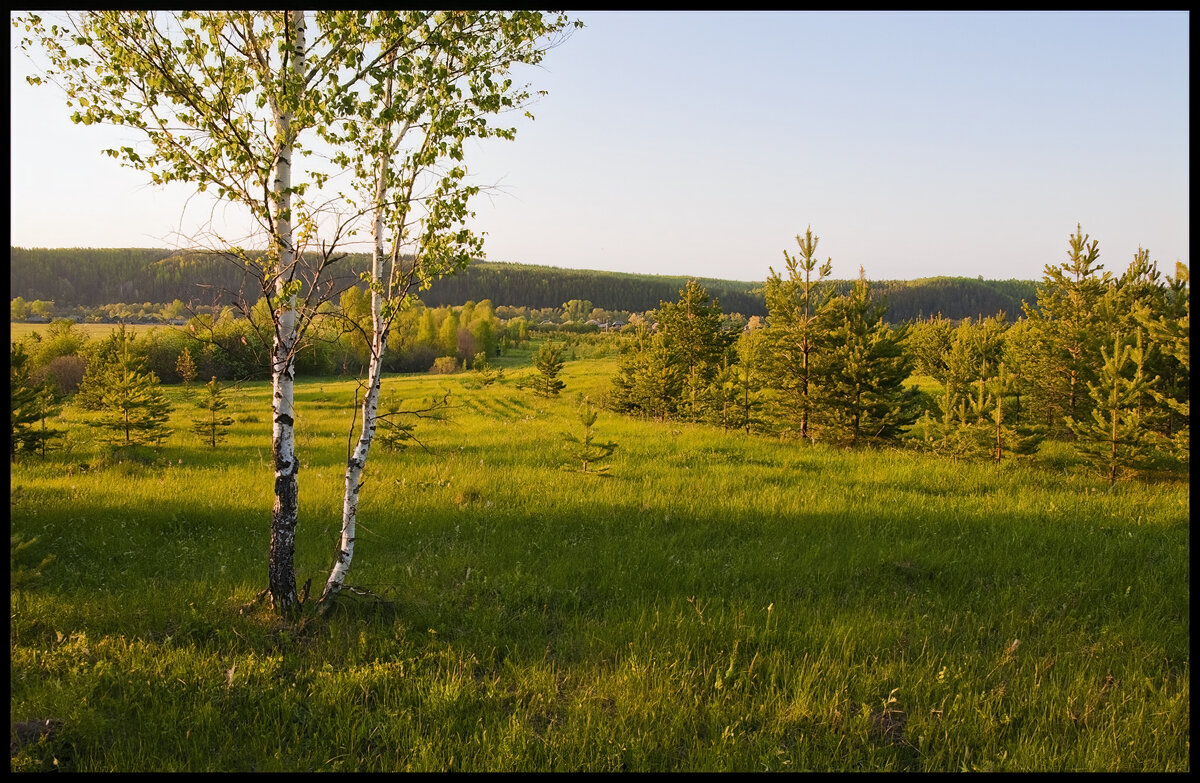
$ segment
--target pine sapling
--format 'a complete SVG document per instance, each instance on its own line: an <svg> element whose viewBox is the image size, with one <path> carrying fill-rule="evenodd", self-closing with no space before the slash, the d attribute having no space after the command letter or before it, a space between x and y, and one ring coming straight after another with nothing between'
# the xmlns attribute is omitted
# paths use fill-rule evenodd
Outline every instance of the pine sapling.
<svg viewBox="0 0 1200 783"><path fill-rule="evenodd" d="M214 376L210 382L205 385L205 393L197 403L197 407L205 411L205 415L192 420L192 431L202 439L208 441L211 448L215 449L219 442L227 436L229 427L233 424L233 419L221 413L229 406L224 397L225 389Z"/></svg>
<svg viewBox="0 0 1200 783"><path fill-rule="evenodd" d="M485 387L503 378L503 368L493 367L488 361L487 354L484 350L475 354L473 361L473 369L477 375L481 385Z"/></svg>
<svg viewBox="0 0 1200 783"><path fill-rule="evenodd" d="M591 404L588 397L584 397L579 409L579 420L583 427L583 434L579 436L569 433L563 433L564 447L581 465L580 472L605 475L611 467L607 465L599 466L595 464L608 458L617 449L617 443L610 441L596 441L593 427L598 415L598 409Z"/></svg>
<svg viewBox="0 0 1200 783"><path fill-rule="evenodd" d="M1149 378L1144 369L1145 353L1142 342L1142 331L1138 329L1132 344L1118 333L1114 336L1111 353L1105 346L1100 349L1104 362L1097 382L1088 384L1089 394L1095 402L1091 421L1078 421L1068 416L1065 421L1077 437L1076 449L1097 467L1105 470L1110 483L1114 483L1121 469L1133 465L1142 454L1148 439L1148 429L1137 405L1141 397L1158 382L1158 378Z"/></svg>
<svg viewBox="0 0 1200 783"><path fill-rule="evenodd" d="M536 371L529 383L536 395L546 397L557 396L565 386L564 382L557 377L564 367L563 351L564 347L561 343L546 342L539 349L535 357L534 363Z"/></svg>
<svg viewBox="0 0 1200 783"><path fill-rule="evenodd" d="M188 347L185 346L178 356L175 369L182 381L184 386L185 392L190 394L191 389L190 384L196 379L198 372L194 360Z"/></svg>

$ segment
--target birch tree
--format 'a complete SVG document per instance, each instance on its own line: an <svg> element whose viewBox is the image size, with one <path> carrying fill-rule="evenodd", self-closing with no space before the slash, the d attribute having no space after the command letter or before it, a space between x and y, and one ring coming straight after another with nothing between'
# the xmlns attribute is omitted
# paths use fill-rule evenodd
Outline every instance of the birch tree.
<svg viewBox="0 0 1200 783"><path fill-rule="evenodd" d="M294 564L295 536L299 513L298 457L295 444L293 390L296 354L316 304L330 292L316 284L344 237L346 226L339 222L318 242L321 207L304 201L306 189L326 183L329 170L298 165L311 151L317 132L332 125L364 79L396 53L385 44L366 52L367 12L332 10L311 14L301 11L162 12L150 11L73 12L51 22L32 12L13 16L23 50L42 53L48 65L31 82L51 81L64 89L74 122L113 124L136 130L147 144L106 150L107 155L148 174L154 185L182 182L242 208L252 217L263 252L250 251L216 234L221 249L256 273L268 302L271 332L273 496L267 588L276 611L289 615L299 607Z"/></svg>
<svg viewBox="0 0 1200 783"><path fill-rule="evenodd" d="M363 476L377 427L382 370L392 321L413 301L413 294L483 255L483 239L468 228L469 201L480 189L468 182L464 161L467 140L494 137L514 139L516 129L492 124L493 116L526 105L534 95L528 86L515 86L509 72L517 64L537 64L560 38L568 23L564 15L549 17L540 12L448 11L375 12L363 21L367 46L386 52L379 67L369 72L357 91L342 102L343 121L321 130L323 137L338 151L333 160L353 172L355 190L342 198L371 216L371 264L363 277L370 295L370 332L363 335L369 347L366 386L361 405L361 430L345 471L341 533L333 565L320 600L327 608L342 590L353 559ZM458 347L457 321L451 313L445 324L447 348Z"/></svg>

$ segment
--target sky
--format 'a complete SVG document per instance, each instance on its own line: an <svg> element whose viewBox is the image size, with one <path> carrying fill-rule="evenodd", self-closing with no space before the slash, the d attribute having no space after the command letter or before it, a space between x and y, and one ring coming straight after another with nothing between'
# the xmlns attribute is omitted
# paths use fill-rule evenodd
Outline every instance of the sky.
<svg viewBox="0 0 1200 783"><path fill-rule="evenodd" d="M797 251L796 235L813 228L821 261L831 257L834 279L903 280L941 275L1032 280L1067 259L1068 239L1078 226L1099 244L1101 265L1118 275L1143 246L1166 274L1179 262L1189 265L1189 14L1185 12L685 12L591 11L570 14L586 24L535 67L522 67L514 76L549 93L530 108L536 120L518 119L516 141L485 140L468 147L467 169L485 191L474 202L474 228L486 233L486 259L569 268L760 281ZM178 184L161 188L101 152L137 139L129 129L72 125L63 95L52 86L27 86L28 65L11 27L11 245L26 247L180 247L200 223L232 216Z"/></svg>

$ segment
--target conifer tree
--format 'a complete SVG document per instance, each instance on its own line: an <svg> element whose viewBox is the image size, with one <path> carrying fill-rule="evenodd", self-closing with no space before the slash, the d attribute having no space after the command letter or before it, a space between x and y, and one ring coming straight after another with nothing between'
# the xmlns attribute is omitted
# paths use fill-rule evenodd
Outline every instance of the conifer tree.
<svg viewBox="0 0 1200 783"><path fill-rule="evenodd" d="M695 280L689 280L679 292L679 299L675 302L662 301L655 315L664 349L672 354L682 377L683 385L677 405L689 419L697 420L703 417L705 405L704 395L720 368L725 351L737 336L722 329L722 313L718 301L711 297L703 286Z"/></svg>
<svg viewBox="0 0 1200 783"><path fill-rule="evenodd" d="M734 379L738 414L737 418L745 432L761 429L767 424L762 414L766 403L765 392L767 381L767 352L769 347L764 329L758 328L742 333L735 345L738 360L734 366Z"/></svg>
<svg viewBox="0 0 1200 783"><path fill-rule="evenodd" d="M192 420L192 431L202 439L208 441L213 450L228 434L228 429L235 422L231 417L225 416L222 412L229 406L224 397L225 389L214 375L210 382L205 385L205 393L197 403L197 407L206 412L200 417Z"/></svg>
<svg viewBox="0 0 1200 783"><path fill-rule="evenodd" d="M17 450L36 451L44 458L49 441L61 434L61 430L49 427L46 420L58 414L61 408L52 387L52 382L33 383L30 377L28 356L22 343L10 343L10 404L11 410L10 461L15 461Z"/></svg>
<svg viewBox="0 0 1200 783"><path fill-rule="evenodd" d="M563 344L548 341L542 344L535 356L535 372L530 381L530 385L538 396L549 397L558 395L566 384L557 377L564 367L563 350Z"/></svg>
<svg viewBox="0 0 1200 783"><path fill-rule="evenodd" d="M177 360L175 368L183 383L186 391L190 391L190 384L198 375L197 369L189 348L186 345L179 354Z"/></svg>
<svg viewBox="0 0 1200 783"><path fill-rule="evenodd" d="M991 422L991 431L990 444L994 461L998 463L1002 460L1005 453L1028 454L1034 453L1045 435L1045 428L1034 426L1022 426L1011 420L1011 415L1006 408L1005 401L1012 393L1016 385L1015 379L1008 371L1004 363L1000 361L995 375L987 385L987 390L990 394L990 399L981 399L981 409L986 405Z"/></svg>
<svg viewBox="0 0 1200 783"><path fill-rule="evenodd" d="M61 410L61 398L56 394L53 382L44 382L40 385L35 402L35 412L38 418L33 430L31 439L26 445L38 452L40 457L44 459L51 440L63 434L63 430L48 426L48 419L59 414Z"/></svg>
<svg viewBox="0 0 1200 783"><path fill-rule="evenodd" d="M1027 318L1022 316L1005 331L1004 343L1001 353L1002 362L1009 377L1010 388L1013 398L1012 409L1005 414L1014 424L1033 425L1032 418L1027 414L1028 402L1028 395L1033 384L1031 376L1040 363L1036 354L1040 344L1036 329Z"/></svg>
<svg viewBox="0 0 1200 783"><path fill-rule="evenodd" d="M938 315L911 323L906 332L904 343L905 352L913 362L913 373L930 377L944 384L946 376L946 358L955 336L955 327L951 320Z"/></svg>
<svg viewBox="0 0 1200 783"><path fill-rule="evenodd" d="M922 426L938 451L963 456L993 451L991 420L996 406L1002 401L988 390L995 385L1003 354L1005 323L1002 315L974 323L968 317L955 329L933 321L915 328L924 329L924 334L905 336L905 347L918 345L923 356L923 368L931 370L943 385L943 394L937 399L941 417L936 423L928 420ZM932 356L939 344L943 345L940 356ZM1009 388L1005 385L1003 393L1008 394Z"/></svg>
<svg viewBox="0 0 1200 783"><path fill-rule="evenodd" d="M740 429L743 425L739 403L741 398L737 364L727 356L705 391L704 398L707 404L708 413L707 418L721 426L723 431L727 431L731 428Z"/></svg>
<svg viewBox="0 0 1200 783"><path fill-rule="evenodd" d="M1135 312L1136 322L1147 331L1148 343L1159 360L1156 365L1159 381L1150 391L1158 407L1154 429L1158 439L1164 442L1169 452L1185 463L1189 462L1190 444L1190 333L1189 269L1179 262L1174 277L1168 278L1168 292L1163 310L1157 313L1142 305Z"/></svg>
<svg viewBox="0 0 1200 783"><path fill-rule="evenodd" d="M109 432L109 436L113 441L127 444L158 442L170 432L165 426L170 414L170 406L159 387L159 380L155 372L144 372L143 361L134 353L131 336L124 324L120 324L113 337L114 353L109 361L90 364L81 389L85 385L94 391L96 398L95 404L101 415L94 425Z"/></svg>
<svg viewBox="0 0 1200 783"><path fill-rule="evenodd" d="M414 441L415 424L399 420L401 409L399 401L390 401L384 405L385 413L379 414L378 419L379 426L376 437L382 448L393 451L399 451L407 448L409 441Z"/></svg>
<svg viewBox="0 0 1200 783"><path fill-rule="evenodd" d="M784 251L788 279L784 281L773 267L766 283L765 295L768 312L767 340L770 345L769 357L774 386L780 390L788 416L795 424L801 438L811 438L810 425L815 406L816 388L821 382L816 370L819 364L816 357L822 349L828 330L823 314L833 289L822 282L831 273L831 258L818 268L815 252L819 240L808 227L804 238L796 236L800 251L799 258Z"/></svg>
<svg viewBox="0 0 1200 783"><path fill-rule="evenodd" d="M661 333L651 334L644 324L637 324L633 337L633 348L625 357L613 381L613 390L609 398L609 407L615 412L648 416L657 420L664 420L675 414L684 386L682 363L672 345Z"/></svg>
<svg viewBox="0 0 1200 783"><path fill-rule="evenodd" d="M901 348L903 330L893 331L883 319L885 308L871 300L869 285L860 267L860 274L849 292L832 300L828 307L828 348L822 355L816 369L822 379L817 399L822 428L835 439L854 445L862 442L894 439L917 418L917 390L904 388L903 383L910 374L911 364Z"/></svg>
<svg viewBox="0 0 1200 783"><path fill-rule="evenodd" d="M1031 396L1044 422L1055 431L1064 434L1062 428L1066 415L1078 419L1086 415L1092 406L1087 384L1094 381L1100 364L1100 347L1106 333L1102 316L1101 299L1112 281L1110 272L1101 272L1103 265L1097 263L1099 256L1098 241L1089 239L1078 224L1076 233L1070 236L1068 260L1056 266L1046 265L1042 282L1038 286L1036 308L1025 303L1025 314L1037 334L1038 345L1028 364L1033 385Z"/></svg>
<svg viewBox="0 0 1200 783"><path fill-rule="evenodd" d="M499 367L494 367L489 363L487 354L484 350L476 353L473 359L473 369L482 386L487 386L499 380L503 377L503 368Z"/></svg>
<svg viewBox="0 0 1200 783"><path fill-rule="evenodd" d="M1141 455L1147 442L1147 430L1138 406L1139 398L1159 380L1146 375L1144 368L1145 356L1142 334L1139 328L1131 341L1118 334L1114 337L1111 351L1102 346L1103 366L1097 381L1089 384L1089 392L1094 402L1090 421L1067 417L1066 422L1077 437L1076 449L1096 466L1106 471L1110 484L1114 483L1120 470L1133 464Z"/></svg>
<svg viewBox="0 0 1200 783"><path fill-rule="evenodd" d="M10 443L10 462L15 461L18 448L24 445L33 424L37 420L36 407L37 389L31 385L29 378L28 356L22 343L10 343L10 396L11 418Z"/></svg>
<svg viewBox="0 0 1200 783"><path fill-rule="evenodd" d="M593 427L600 411L590 403L590 399L585 396L578 409L578 418L583 427L582 435L563 433L564 446L575 460L581 463L580 472L605 475L611 467L607 465L597 466L599 462L608 458L618 448L614 441L596 441Z"/></svg>

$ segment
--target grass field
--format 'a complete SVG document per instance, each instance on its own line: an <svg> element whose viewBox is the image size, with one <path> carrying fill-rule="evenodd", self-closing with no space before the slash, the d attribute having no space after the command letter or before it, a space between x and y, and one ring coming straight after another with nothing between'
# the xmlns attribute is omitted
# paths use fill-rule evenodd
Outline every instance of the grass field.
<svg viewBox="0 0 1200 783"><path fill-rule="evenodd" d="M1187 480L1109 484L1067 460L1001 464L958 462L898 450L852 452L601 413L595 433L619 444L606 478L572 471L561 433L578 432L577 395L602 396L617 365L612 357L568 362L563 396L544 401L514 387L520 356L501 383L477 389L471 375L388 377L383 391L412 405L448 390L454 407L445 421L421 421L416 432L430 450L371 451L351 583L382 598L347 595L327 617L287 626L260 606L239 612L264 587L272 491L267 384L247 384L234 395L236 425L227 444L212 453L188 433L182 405L164 447L120 456L90 444L88 428L75 426L63 451L11 467L10 718L15 727L51 719L52 733L14 749L13 770L121 771L358 770L696 771L831 770L1187 771L1190 767L1190 518ZM331 565L338 528L353 382L305 381L296 388L301 491L296 570L317 592Z"/></svg>

